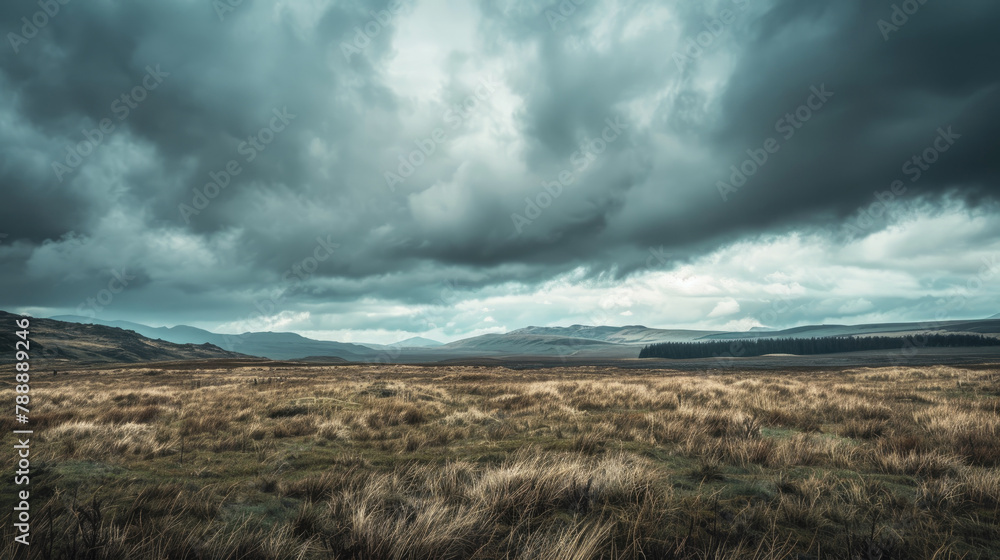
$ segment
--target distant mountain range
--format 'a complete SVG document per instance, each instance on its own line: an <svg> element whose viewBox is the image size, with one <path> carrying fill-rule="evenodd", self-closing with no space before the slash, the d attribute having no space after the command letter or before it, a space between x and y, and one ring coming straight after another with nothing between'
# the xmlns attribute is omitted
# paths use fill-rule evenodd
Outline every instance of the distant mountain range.
<svg viewBox="0 0 1000 560"><path fill-rule="evenodd" d="M532 356L575 357L636 358L641 346L608 342L600 340L578 337L542 334L526 334L519 331L503 334L486 334L453 342L432 350L434 354L448 353L452 357L528 357Z"/></svg>
<svg viewBox="0 0 1000 560"><path fill-rule="evenodd" d="M720 331L678 330L655 329L639 325L618 327L573 325L569 327L527 327L513 331L508 335L543 335L587 339L622 344L637 344L641 345L658 342L677 341L691 341L711 335L724 333Z"/></svg>
<svg viewBox="0 0 1000 560"><path fill-rule="evenodd" d="M715 333L701 338L700 340L719 340L763 338L806 338L840 336L884 335L889 334L901 335L925 332L993 334L1000 333L1000 323L995 319L991 319L904 323L889 323L854 325L812 325L780 330L741 332Z"/></svg>
<svg viewBox="0 0 1000 560"><path fill-rule="evenodd" d="M89 357L95 360L141 361L153 356L196 354L224 357L243 355L281 360L300 359L361 362L405 362L416 363L471 358L546 357L606 358L611 359L636 358L643 346L660 342L686 342L765 338L800 338L878 335L900 336L923 332L1000 334L1000 315L990 319L925 323L894 323L859 325L813 325L781 330L757 328L747 332L735 332L648 328L640 325L618 327L575 325L567 327L528 327L501 334L486 334L444 344L421 336L386 345L315 340L290 332L250 332L237 335L220 334L189 326L156 327L125 321L108 321L68 315L43 320L48 331L72 337L101 336L105 347L117 339L134 347L142 340L159 350L127 351L110 354L102 350ZM106 329L122 329L118 335L108 330L82 331L79 324L99 325ZM77 356L87 359L90 342L82 339Z"/></svg>
<svg viewBox="0 0 1000 560"><path fill-rule="evenodd" d="M80 324L40 318L30 318L28 338L30 342L29 353L33 364L57 369L60 364L77 364L144 362L229 358L234 359L252 357L246 355L224 350L210 343L178 343L148 338L130 330L94 324ZM18 339L14 322L22 317L0 311L0 343L5 348L13 349ZM13 350L0 354L0 362L9 363L14 359Z"/></svg>
<svg viewBox="0 0 1000 560"><path fill-rule="evenodd" d="M391 344L359 343L362 345L375 349L398 348L431 348L441 346L445 343L422 337L413 337Z"/></svg>
<svg viewBox="0 0 1000 560"><path fill-rule="evenodd" d="M354 344L310 339L294 333L284 332L250 332L237 335L218 334L199 328L182 325L171 327L154 327L126 321L106 321L73 315L54 316L52 319L66 322L98 324L133 331L145 337L181 344L188 343L209 343L224 349L249 355L277 360L305 358L311 356L335 356L351 361L366 361L376 353L371 347Z"/></svg>

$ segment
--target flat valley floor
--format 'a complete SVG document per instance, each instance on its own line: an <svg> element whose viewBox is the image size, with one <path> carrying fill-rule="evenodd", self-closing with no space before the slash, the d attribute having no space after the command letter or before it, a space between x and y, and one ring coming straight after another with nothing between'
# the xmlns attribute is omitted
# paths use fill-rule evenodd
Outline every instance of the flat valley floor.
<svg viewBox="0 0 1000 560"><path fill-rule="evenodd" d="M523 369L491 366L310 365L255 361L183 363L35 372L32 377L31 546L13 542L14 450L5 445L1 556L64 559L482 559L783 558L793 559L1000 558L1000 366L985 364L759 369L730 368L716 372L586 366ZM14 403L15 392L5 365L0 401ZM11 414L0 421L7 434L18 428Z"/></svg>

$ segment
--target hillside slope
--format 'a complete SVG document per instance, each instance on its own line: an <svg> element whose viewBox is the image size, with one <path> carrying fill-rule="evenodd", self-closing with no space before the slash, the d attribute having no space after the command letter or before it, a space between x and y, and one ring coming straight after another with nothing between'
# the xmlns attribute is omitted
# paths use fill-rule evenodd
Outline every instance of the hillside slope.
<svg viewBox="0 0 1000 560"><path fill-rule="evenodd" d="M719 333L706 336L700 340L721 340L763 338L818 338L822 337L880 335L901 335L925 332L948 333L970 333L989 334L1000 333L1000 320L960 320L918 323L889 323L854 325L812 325L768 332L743 332Z"/></svg>
<svg viewBox="0 0 1000 560"><path fill-rule="evenodd" d="M150 339L132 331L101 325L82 324L41 318L29 318L29 353L33 365L56 369L61 364L79 365L83 364L136 362L228 358L248 358L244 354L228 351L211 344L178 344L162 340ZM12 363L15 357L14 348L18 339L16 322L21 316L0 311L0 347L10 350L0 352L0 363Z"/></svg>
<svg viewBox="0 0 1000 560"><path fill-rule="evenodd" d="M681 329L658 329L637 325L619 327L603 326L574 325L567 327L528 327L512 331L508 334L539 335L579 338L621 344L646 344L660 342L678 342L689 341L708 336L722 333L722 331L689 330Z"/></svg>
<svg viewBox="0 0 1000 560"><path fill-rule="evenodd" d="M220 348L248 355L278 360L312 357L337 357L352 361L364 361L374 356L376 352L367 347L355 344L310 339L294 333L280 332L250 332L237 335L229 335L216 333L194 327L183 325L172 327L154 327L126 321L106 321L77 316L56 316L55 319L84 324L98 324L130 330L148 338L162 340L179 344L211 344Z"/></svg>

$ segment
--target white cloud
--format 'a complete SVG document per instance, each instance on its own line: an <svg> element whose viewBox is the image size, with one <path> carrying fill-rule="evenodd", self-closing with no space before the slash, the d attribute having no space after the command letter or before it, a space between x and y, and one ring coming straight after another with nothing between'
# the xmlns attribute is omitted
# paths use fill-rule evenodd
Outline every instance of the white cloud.
<svg viewBox="0 0 1000 560"><path fill-rule="evenodd" d="M736 300L729 298L718 303L708 315L708 317L713 318L722 317L734 314L740 312L740 305Z"/></svg>

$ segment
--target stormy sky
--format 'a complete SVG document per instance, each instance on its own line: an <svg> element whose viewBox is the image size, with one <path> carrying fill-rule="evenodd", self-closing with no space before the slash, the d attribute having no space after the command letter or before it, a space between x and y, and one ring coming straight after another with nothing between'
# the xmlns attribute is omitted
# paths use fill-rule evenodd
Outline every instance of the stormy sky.
<svg viewBox="0 0 1000 560"><path fill-rule="evenodd" d="M159 2L55 0L0 5L5 43L0 60L0 308L40 316L72 314L161 325L189 324L221 332L285 330L327 340L389 342L416 335L444 340L535 325L597 324L744 330L754 326L938 320L989 316L1000 312L1000 143L1000 4L971 0L764 0L362 1L170 0Z"/></svg>

